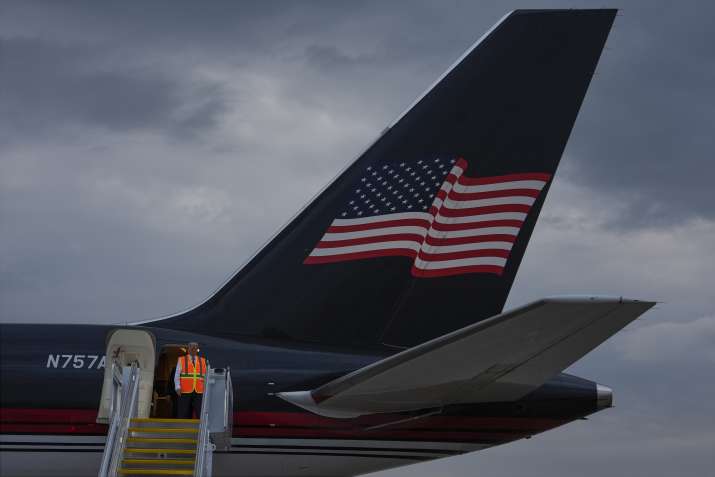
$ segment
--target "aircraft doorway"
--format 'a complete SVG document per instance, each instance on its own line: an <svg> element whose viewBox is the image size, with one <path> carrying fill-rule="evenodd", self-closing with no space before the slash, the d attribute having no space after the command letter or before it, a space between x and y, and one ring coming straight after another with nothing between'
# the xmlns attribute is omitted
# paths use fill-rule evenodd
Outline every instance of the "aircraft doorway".
<svg viewBox="0 0 715 477"><path fill-rule="evenodd" d="M156 418L175 418L178 397L175 392L174 375L178 358L186 353L186 346L182 344L170 344L162 347L157 360L154 383L152 412L151 417Z"/></svg>

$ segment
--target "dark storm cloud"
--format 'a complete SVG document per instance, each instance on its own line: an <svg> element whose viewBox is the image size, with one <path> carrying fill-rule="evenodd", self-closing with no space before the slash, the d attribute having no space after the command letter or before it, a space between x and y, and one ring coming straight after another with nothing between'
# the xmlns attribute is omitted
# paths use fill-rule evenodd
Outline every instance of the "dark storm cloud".
<svg viewBox="0 0 715 477"><path fill-rule="evenodd" d="M77 123L84 126L99 127L121 131L148 129L161 129L183 137L189 132L196 134L215 125L219 117L225 110L224 99L219 85L191 85L149 68L130 67L125 70L114 70L103 65L104 56L112 52L88 45L59 44L36 38L13 38L0 39L0 70L2 74L2 88L0 92L0 120L6 135L39 137Z"/></svg>
<svg viewBox="0 0 715 477"><path fill-rule="evenodd" d="M715 62L711 45L715 44L715 29L701 19L715 16L715 3L705 2L681 8L672 3L647 2L635 8L625 7L616 23L584 107L585 114L581 115L568 150L579 167L569 178L607 193L616 193L627 205L613 225L627 228L678 223L693 217L714 218L712 178L715 168L712 152L715 148L712 120L715 115Z"/></svg>

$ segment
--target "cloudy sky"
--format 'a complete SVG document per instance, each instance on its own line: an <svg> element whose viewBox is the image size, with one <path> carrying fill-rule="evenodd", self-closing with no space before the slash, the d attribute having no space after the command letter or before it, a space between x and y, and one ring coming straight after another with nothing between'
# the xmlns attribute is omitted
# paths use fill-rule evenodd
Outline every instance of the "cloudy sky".
<svg viewBox="0 0 715 477"><path fill-rule="evenodd" d="M5 322L122 322L153 318L179 311L203 300L306 201L369 142L491 25L512 8L602 6L602 2L551 1L347 2L211 2L5 2L0 6L0 319ZM712 188L715 103L715 7L709 2L621 1L617 19L509 299L510 307L547 295L581 293L624 295L663 303L577 364L571 371L615 388L617 408L528 440L474 454L387 472L380 476L476 475L709 476L715 464L715 299L715 194Z"/></svg>

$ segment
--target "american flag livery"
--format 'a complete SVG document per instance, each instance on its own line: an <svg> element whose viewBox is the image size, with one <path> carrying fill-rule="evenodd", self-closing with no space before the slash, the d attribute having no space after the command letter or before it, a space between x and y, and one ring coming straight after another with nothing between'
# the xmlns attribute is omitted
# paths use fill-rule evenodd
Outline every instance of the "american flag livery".
<svg viewBox="0 0 715 477"><path fill-rule="evenodd" d="M411 272L414 277L432 277L473 273L502 274L517 236L532 206L551 176L543 173L526 173L474 178L463 175L468 163L463 159L420 161L413 165L404 162L366 168L364 175L354 187L344 208L303 263L311 265L388 256L406 256L414 259Z"/></svg>

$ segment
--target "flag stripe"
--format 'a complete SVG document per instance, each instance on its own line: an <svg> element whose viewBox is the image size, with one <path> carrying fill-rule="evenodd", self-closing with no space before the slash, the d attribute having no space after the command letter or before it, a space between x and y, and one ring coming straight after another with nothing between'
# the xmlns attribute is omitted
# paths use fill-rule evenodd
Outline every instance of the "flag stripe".
<svg viewBox="0 0 715 477"><path fill-rule="evenodd" d="M504 205L517 204L531 206L535 200L533 197L519 196L515 196L491 198L474 200L466 200L462 201L453 199L451 194L443 203L443 207L450 209L455 209L476 208L488 206Z"/></svg>
<svg viewBox="0 0 715 477"><path fill-rule="evenodd" d="M420 248L420 242L406 240L402 241L391 241L352 245L348 246L331 248L316 248L311 252L311 256L322 256L348 254L379 250L398 249L413 250L413 257Z"/></svg>
<svg viewBox="0 0 715 477"><path fill-rule="evenodd" d="M460 183L470 185L482 185L500 183L505 183L517 181L530 181L547 182L550 178L550 174L538 173L522 173L520 174L513 174L497 176L474 178L463 176L460 179Z"/></svg>
<svg viewBox="0 0 715 477"><path fill-rule="evenodd" d="M440 214L444 217L465 217L491 213L510 212L519 212L528 213L530 206L521 204L509 204L505 205L501 205L481 207L462 209L454 209L444 208L440 209Z"/></svg>
<svg viewBox="0 0 715 477"><path fill-rule="evenodd" d="M462 183L461 181L455 184L453 190L460 193L478 193L505 190L524 189L541 190L546 183L542 181L517 181L501 183L479 184Z"/></svg>
<svg viewBox="0 0 715 477"><path fill-rule="evenodd" d="M427 236L434 238L451 237L485 236L488 235L499 235L516 236L520 229L516 227L485 227L483 228L478 228L443 232L430 229Z"/></svg>
<svg viewBox="0 0 715 477"><path fill-rule="evenodd" d="M441 253L437 254L420 251L418 255L418 260L422 260L426 262L433 262L451 260L464 259L476 257L501 257L505 259L509 256L510 250L498 249L479 249L477 250L470 250L446 253Z"/></svg>
<svg viewBox="0 0 715 477"><path fill-rule="evenodd" d="M443 223L435 221L432 225L432 229L438 231L452 231L482 228L497 227L511 227L520 228L523 223L523 220L490 220L492 221L453 223Z"/></svg>
<svg viewBox="0 0 715 477"><path fill-rule="evenodd" d="M459 217L445 217L439 214L435 218L435 223L446 225L450 225L460 223L472 223L482 221L505 220L517 220L523 222L526 218L527 214L522 212L511 212L507 213L493 213L470 217L471 216Z"/></svg>
<svg viewBox="0 0 715 477"><path fill-rule="evenodd" d="M379 235L342 240L324 241L319 242L316 246L316 248L335 248L346 247L354 245L369 244L400 241L413 241L418 244L421 244L424 239L424 234L420 235L416 234L408 234Z"/></svg>
<svg viewBox="0 0 715 477"><path fill-rule="evenodd" d="M412 275L421 278L429 278L450 276L474 273L485 273L498 275L502 275L503 271L503 266L485 265L472 265L470 266L454 266L450 268L442 269L419 269L413 265L412 270Z"/></svg>
<svg viewBox="0 0 715 477"><path fill-rule="evenodd" d="M351 232L374 229L378 229L390 227L417 226L427 228L430 226L430 219L413 218L411 219L406 219L386 220L382 222L375 222L351 225L332 225L327 229L327 233L342 233ZM383 217L391 217L387 215Z"/></svg>
<svg viewBox="0 0 715 477"><path fill-rule="evenodd" d="M488 257L476 257L442 261L440 260L425 261L418 258L415 261L415 267L421 269L441 269L455 267L481 265L486 265L503 267L506 262L506 258L502 257L486 256Z"/></svg>
<svg viewBox="0 0 715 477"><path fill-rule="evenodd" d="M451 245L471 243L490 242L494 241L503 242L508 242L512 243L516 240L516 235L494 234L495 235L473 236L468 236L456 237L452 236L448 237L433 237L428 235L424 240L425 244L433 246Z"/></svg>
<svg viewBox="0 0 715 477"><path fill-rule="evenodd" d="M461 201L487 199L491 198L506 197L521 196L537 198L540 192L540 189L532 189L524 188L522 189L510 189L465 193L454 190L450 193L450 198Z"/></svg>
<svg viewBox="0 0 715 477"><path fill-rule="evenodd" d="M423 238L427 230L427 227L421 227L409 226L407 227L391 227L362 230L353 232L335 233L326 233L321 240L321 242L355 239L367 237L386 236L405 234L417 235Z"/></svg>
<svg viewBox="0 0 715 477"><path fill-rule="evenodd" d="M511 250L514 242L506 241L488 241L484 242L470 242L459 244L443 244L431 246L427 248L421 248L428 253L447 253L471 250L498 249L505 250Z"/></svg>

